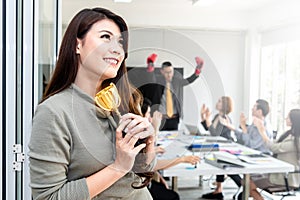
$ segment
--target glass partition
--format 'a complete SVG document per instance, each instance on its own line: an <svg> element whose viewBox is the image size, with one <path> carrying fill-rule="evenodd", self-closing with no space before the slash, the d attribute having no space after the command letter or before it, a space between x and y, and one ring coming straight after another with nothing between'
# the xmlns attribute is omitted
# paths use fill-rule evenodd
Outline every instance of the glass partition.
<svg viewBox="0 0 300 200"><path fill-rule="evenodd" d="M61 21L59 16L61 15L60 8L60 0L51 0L53 1L45 0L40 0L38 7L39 12L38 31L37 36L38 34L38 60L39 72L38 79L39 79L38 83L39 97L41 98L44 90L54 69L56 61L58 50L58 44L61 37Z"/></svg>

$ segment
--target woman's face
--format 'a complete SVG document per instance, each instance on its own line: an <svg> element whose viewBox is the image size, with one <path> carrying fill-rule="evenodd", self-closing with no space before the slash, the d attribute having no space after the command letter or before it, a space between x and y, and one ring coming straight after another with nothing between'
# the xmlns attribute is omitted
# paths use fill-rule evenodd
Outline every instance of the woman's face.
<svg viewBox="0 0 300 200"><path fill-rule="evenodd" d="M119 27L111 20L105 19L95 23L91 28L84 39L78 39L77 43L78 41L76 53L80 55L80 62L79 67L81 67L80 73L84 73L84 76L88 79L96 79L102 81L116 76L119 69L124 59L124 50L122 46L122 39Z"/></svg>
<svg viewBox="0 0 300 200"><path fill-rule="evenodd" d="M286 126L291 127L292 125L292 123L290 119L290 114L288 114L286 118Z"/></svg>
<svg viewBox="0 0 300 200"><path fill-rule="evenodd" d="M223 108L222 101L220 98L216 104L216 108L218 111L222 111L222 106Z"/></svg>

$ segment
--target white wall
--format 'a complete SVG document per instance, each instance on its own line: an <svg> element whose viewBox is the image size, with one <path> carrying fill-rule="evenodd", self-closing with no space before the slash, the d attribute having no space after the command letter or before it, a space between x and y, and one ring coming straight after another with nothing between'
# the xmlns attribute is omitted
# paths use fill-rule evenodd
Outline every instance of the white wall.
<svg viewBox="0 0 300 200"><path fill-rule="evenodd" d="M155 64L158 68L164 60L170 60L175 67L184 67L184 76L186 77L192 74L195 68L195 62L194 57L199 56L203 58L205 62L203 72L200 78L190 85L185 87L184 92L184 122L191 124L195 124L200 125L200 108L203 103L207 104L214 112L215 104L220 96L225 95L229 95L234 99L235 107L235 111L232 115L233 121L237 121L239 113L242 109L243 105L243 88L244 60L245 38L244 32L230 31L197 30L179 29L175 30L156 28L130 28L130 35L129 56L127 62L127 66L145 66L147 56L153 53L158 53L158 59Z"/></svg>
<svg viewBox="0 0 300 200"><path fill-rule="evenodd" d="M244 83L244 74L245 40L245 36L244 32L216 31L185 31L185 34L189 35L196 42L203 47L208 55L214 64L216 68L214 72L209 74L205 77L209 85L210 93L215 94L213 100L212 104L212 108L214 108L218 98L222 95L231 96L234 101L234 111L231 116L232 116L234 122L238 122L238 117L240 112L243 108L244 97L243 93ZM214 87L216 85L215 81L221 81L223 92L218 89ZM218 73L221 80L216 79L216 77L214 73Z"/></svg>
<svg viewBox="0 0 300 200"><path fill-rule="evenodd" d="M266 46L279 43L284 43L297 40L300 40L300 23L290 23L290 24L278 26L271 29L261 31L261 37L262 35L261 42L262 46Z"/></svg>
<svg viewBox="0 0 300 200"><path fill-rule="evenodd" d="M97 0L63 0L62 3L64 12L62 13L63 23L67 24L73 15L84 7L93 7L98 6L107 8L120 15L124 18L131 27L159 27L162 29L169 29L176 30L188 37L201 49L200 56L205 55L206 62L204 71L201 79L187 88L188 94L192 93L196 94L194 98L188 98L185 102L193 105L197 101L199 105L204 102L214 107L217 96L221 94L214 84L221 81L223 93L232 96L235 102L235 109L233 115L234 121L237 122L239 113L243 111L250 117L251 113L250 110L259 93L257 77L259 73L260 55L260 46L276 40L297 37L298 31L291 37L291 33L295 30L284 26L297 23L300 24L299 0L248 0L242 1L236 0L222 1L218 1L218 3L203 7L196 5L192 5L191 1L173 0L135 0L131 3L127 4L123 3L115 3L110 0L100 2ZM166 53L165 49L156 50L160 53L159 64L164 58L168 59L171 58L174 64L180 66L188 66L185 70L187 76L192 70L194 52L188 51L190 56L184 55L176 51L172 52L169 44L165 44L165 39L162 35L165 33L152 32L143 34L152 36L146 39L153 45L147 50L135 49L135 44L141 42L140 45L148 45L147 41L142 40L141 33L135 34L133 31L132 38L137 41L131 43L131 51L136 51L130 53L129 64L141 65L145 64L145 57L157 46L169 49ZM184 119L192 122L199 121L198 117L195 113L192 117ZM214 72L218 73L220 77L217 82L213 76ZM184 113L190 113L186 109ZM273 32L275 26L276 31Z"/></svg>

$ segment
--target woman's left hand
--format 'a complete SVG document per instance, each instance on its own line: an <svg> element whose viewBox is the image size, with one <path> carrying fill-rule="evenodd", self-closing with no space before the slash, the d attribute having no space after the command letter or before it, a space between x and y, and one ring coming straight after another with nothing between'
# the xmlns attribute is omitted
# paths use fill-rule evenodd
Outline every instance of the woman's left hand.
<svg viewBox="0 0 300 200"><path fill-rule="evenodd" d="M149 136L154 135L154 129L148 119L138 115L132 113L129 113L125 114L121 117L120 122L121 124L121 121L131 120L124 130L125 133L128 134L133 135L138 138L141 139L145 138Z"/></svg>

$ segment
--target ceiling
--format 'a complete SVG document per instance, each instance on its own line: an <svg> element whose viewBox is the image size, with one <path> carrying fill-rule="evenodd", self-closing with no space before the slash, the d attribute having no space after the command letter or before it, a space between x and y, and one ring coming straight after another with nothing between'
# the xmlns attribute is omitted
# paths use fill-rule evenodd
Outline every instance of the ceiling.
<svg viewBox="0 0 300 200"><path fill-rule="evenodd" d="M135 27L146 26L161 26L185 28L208 29L243 30L254 28L264 29L288 23L298 23L300 20L300 1L296 0L209 0L134 0L130 3L116 3L112 0L62 0L62 13L63 23L67 24L74 14L83 8L88 7L94 7L98 6L107 8L124 17L128 24ZM211 5L203 5L203 1L209 2ZM198 1L195 3L192 1Z"/></svg>

